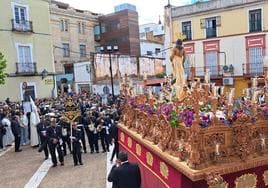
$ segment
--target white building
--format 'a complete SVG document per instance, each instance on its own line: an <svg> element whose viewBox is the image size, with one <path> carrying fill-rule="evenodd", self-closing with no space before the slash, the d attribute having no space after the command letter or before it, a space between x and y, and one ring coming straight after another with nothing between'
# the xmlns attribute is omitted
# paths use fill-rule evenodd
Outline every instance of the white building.
<svg viewBox="0 0 268 188"><path fill-rule="evenodd" d="M164 58L165 54L165 52L163 52L164 48L164 34L165 36L164 30L164 26L160 23L161 24L152 23L148 23L150 24L145 24L140 26L139 30L140 32L140 37L141 55L144 56L149 56L161 58Z"/></svg>
<svg viewBox="0 0 268 188"><path fill-rule="evenodd" d="M90 91L92 90L91 73L90 62L82 62L80 63L75 63L74 66L74 84L75 92L78 93L81 91Z"/></svg>

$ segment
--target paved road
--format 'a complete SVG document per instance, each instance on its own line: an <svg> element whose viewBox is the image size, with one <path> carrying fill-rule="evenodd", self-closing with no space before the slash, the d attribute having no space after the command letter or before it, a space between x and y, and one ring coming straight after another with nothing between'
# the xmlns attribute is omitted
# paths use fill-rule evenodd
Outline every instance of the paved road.
<svg viewBox="0 0 268 188"><path fill-rule="evenodd" d="M65 157L65 166L58 166L55 168L46 168L50 170L48 170L47 175L44 171L41 167L41 173L46 174L38 187L43 188L85 188L106 188L106 177L107 153L92 154L88 153L83 155L83 159L84 165L74 167L73 162L72 156L70 154ZM22 188L31 180L37 177L33 175L39 174L41 165L44 164L44 155L37 152L37 149L34 149L29 146L24 146L26 147L22 147L23 151L19 153L14 153L14 148L6 153L2 156L0 156L0 187L9 188ZM45 162L50 166L50 161Z"/></svg>

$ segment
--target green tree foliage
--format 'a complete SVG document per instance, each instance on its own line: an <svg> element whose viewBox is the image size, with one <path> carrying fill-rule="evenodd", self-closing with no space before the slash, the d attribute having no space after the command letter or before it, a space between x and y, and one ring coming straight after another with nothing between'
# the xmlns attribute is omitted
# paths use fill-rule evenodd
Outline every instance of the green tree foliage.
<svg viewBox="0 0 268 188"><path fill-rule="evenodd" d="M0 51L0 85L3 84L5 84L5 79L7 75L7 72L6 74L5 70L7 66L6 59L5 61L4 56Z"/></svg>

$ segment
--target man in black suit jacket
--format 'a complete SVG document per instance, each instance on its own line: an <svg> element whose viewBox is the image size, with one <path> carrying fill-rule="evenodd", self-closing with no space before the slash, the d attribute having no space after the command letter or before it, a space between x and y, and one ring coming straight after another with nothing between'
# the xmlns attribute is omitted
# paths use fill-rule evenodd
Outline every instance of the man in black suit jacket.
<svg viewBox="0 0 268 188"><path fill-rule="evenodd" d="M114 165L109 174L108 179L109 182L113 182L113 188L140 188L141 186L141 177L140 170L138 165L134 163L129 163L128 160L128 156L126 152L120 151L122 152L119 152L117 161L116 165Z"/></svg>

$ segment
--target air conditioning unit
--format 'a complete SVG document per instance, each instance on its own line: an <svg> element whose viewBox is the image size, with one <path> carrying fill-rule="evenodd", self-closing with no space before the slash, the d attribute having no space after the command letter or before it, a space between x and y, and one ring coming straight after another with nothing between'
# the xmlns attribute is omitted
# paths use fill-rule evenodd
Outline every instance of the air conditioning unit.
<svg viewBox="0 0 268 188"><path fill-rule="evenodd" d="M223 85L233 85L234 83L234 79L232 78L223 78Z"/></svg>

